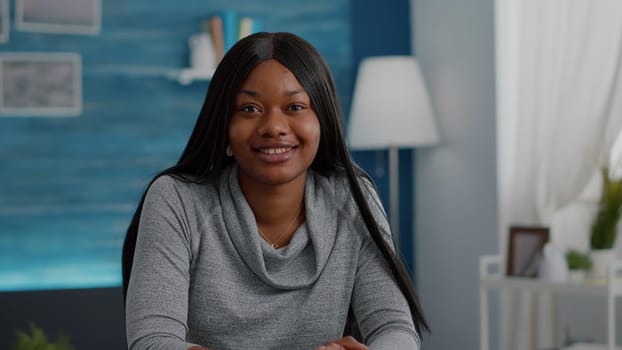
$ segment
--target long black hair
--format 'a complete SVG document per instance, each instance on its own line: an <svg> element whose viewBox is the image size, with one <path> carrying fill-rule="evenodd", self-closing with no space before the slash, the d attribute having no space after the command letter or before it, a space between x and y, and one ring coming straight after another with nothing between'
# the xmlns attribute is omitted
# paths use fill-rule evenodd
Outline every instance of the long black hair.
<svg viewBox="0 0 622 350"><path fill-rule="evenodd" d="M339 171L347 176L352 194L367 228L378 247L388 262L402 292L408 301L415 327L419 334L424 330L429 330L417 295L402 261L383 238L379 227L372 214L359 182L361 176L369 179L368 175L352 161L346 146L342 125L342 114L331 73L323 58L310 43L291 33L268 33L262 32L245 37L236 43L223 58L215 71L198 118L189 140L177 164L156 175L152 181L162 175L171 175L188 182L203 182L215 180L226 166L234 160L226 155L228 129L236 96L246 78L257 65L265 61L274 59L291 71L310 97L311 105L319 120L320 128L320 141L318 151L311 168L322 176ZM144 194L128 228L123 247L122 258L123 292L126 296L136 244L139 222L145 196Z"/></svg>

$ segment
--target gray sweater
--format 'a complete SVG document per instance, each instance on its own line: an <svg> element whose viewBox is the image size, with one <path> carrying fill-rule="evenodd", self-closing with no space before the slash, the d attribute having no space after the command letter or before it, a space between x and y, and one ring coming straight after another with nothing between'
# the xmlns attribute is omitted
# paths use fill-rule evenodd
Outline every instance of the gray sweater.
<svg viewBox="0 0 622 350"><path fill-rule="evenodd" d="M131 350L148 349L185 350L196 344L215 350L284 349L311 350L328 341L341 338L349 307L352 307L365 343L373 350L419 349L419 342L406 300L399 289L385 259L370 236L352 198L346 178L341 176L323 177L309 171L305 187L306 222L299 227L288 246L275 250L259 236L253 213L239 186L236 167L232 166L225 170L216 184L187 184L166 176L158 178L148 190L142 212L132 272L127 296L126 313L128 344ZM370 184L362 180L372 210L389 242L391 238L382 206Z"/></svg>

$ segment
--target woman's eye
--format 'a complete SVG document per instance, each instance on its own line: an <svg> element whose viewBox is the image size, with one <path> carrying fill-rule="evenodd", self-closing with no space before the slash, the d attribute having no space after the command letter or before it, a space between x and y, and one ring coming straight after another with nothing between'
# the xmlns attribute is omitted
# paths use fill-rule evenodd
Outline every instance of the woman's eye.
<svg viewBox="0 0 622 350"><path fill-rule="evenodd" d="M290 110L295 111L300 111L304 109L304 106L298 104L294 104L290 106Z"/></svg>
<svg viewBox="0 0 622 350"><path fill-rule="evenodd" d="M256 111L260 110L255 106L251 105L245 105L247 106L242 106L241 111L248 113L258 112Z"/></svg>

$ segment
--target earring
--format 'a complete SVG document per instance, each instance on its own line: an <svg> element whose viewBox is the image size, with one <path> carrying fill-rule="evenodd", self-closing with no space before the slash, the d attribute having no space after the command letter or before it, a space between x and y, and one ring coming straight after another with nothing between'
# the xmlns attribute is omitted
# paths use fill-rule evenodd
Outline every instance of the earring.
<svg viewBox="0 0 622 350"><path fill-rule="evenodd" d="M231 147L228 145L226 149L226 155L230 157L234 155L233 154L231 150Z"/></svg>

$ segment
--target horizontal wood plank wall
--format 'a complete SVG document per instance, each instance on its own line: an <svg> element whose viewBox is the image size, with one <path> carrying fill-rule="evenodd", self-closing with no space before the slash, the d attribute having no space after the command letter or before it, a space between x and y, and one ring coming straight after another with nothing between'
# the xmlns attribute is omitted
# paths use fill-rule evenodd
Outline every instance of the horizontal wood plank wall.
<svg viewBox="0 0 622 350"><path fill-rule="evenodd" d="M154 173L174 163L182 151L201 106L207 86L206 81L182 86L166 77L169 72L186 67L189 60L188 37L199 30L200 22L220 10L227 9L260 18L266 31L291 31L306 38L319 49L331 66L343 105L348 107L353 81L351 46L350 0L283 1L227 0L186 0L182 2L166 0L103 0L102 34L95 36L17 32L12 24L9 43L0 44L0 52L77 52L83 56L83 114L78 117L0 117L0 290L16 290L120 286L120 254L124 231L146 185Z"/></svg>

